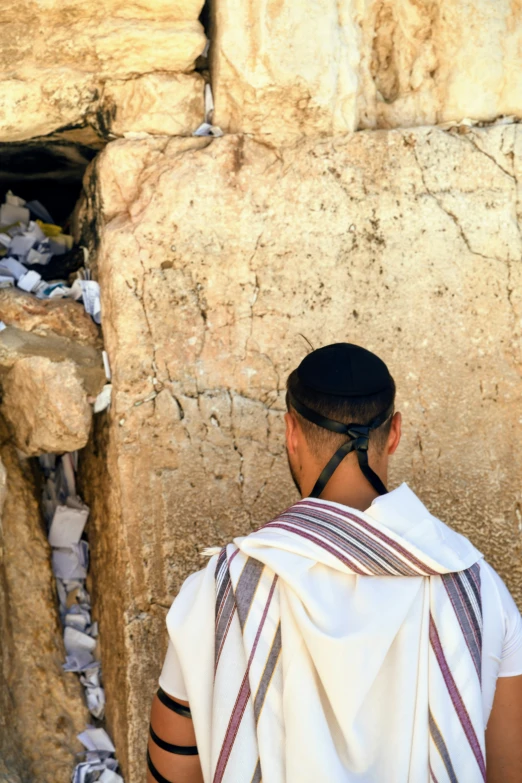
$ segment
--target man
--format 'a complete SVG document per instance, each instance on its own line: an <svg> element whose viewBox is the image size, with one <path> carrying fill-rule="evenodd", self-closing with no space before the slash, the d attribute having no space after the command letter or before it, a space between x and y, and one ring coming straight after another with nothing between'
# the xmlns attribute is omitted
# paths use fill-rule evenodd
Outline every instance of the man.
<svg viewBox="0 0 522 783"><path fill-rule="evenodd" d="M167 617L170 644L152 711L148 758L148 781L183 783L316 783L320 781L370 783L476 783L513 783L522 781L522 620L503 582L469 541L432 516L406 484L386 493L388 463L401 438L401 414L394 411L395 384L384 362L359 346L342 343L312 351L289 377L287 385L286 442L290 470L303 499L256 532L237 539L212 557L206 569L188 578Z"/></svg>

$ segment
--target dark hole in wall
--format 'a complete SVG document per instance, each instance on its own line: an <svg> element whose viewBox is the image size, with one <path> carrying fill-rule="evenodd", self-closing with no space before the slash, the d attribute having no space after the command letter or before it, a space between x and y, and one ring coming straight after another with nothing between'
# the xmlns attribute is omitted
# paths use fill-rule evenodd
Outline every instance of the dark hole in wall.
<svg viewBox="0 0 522 783"><path fill-rule="evenodd" d="M205 1L199 16L199 20L204 30L207 39L211 42L211 29L212 25L211 14L211 5L210 0L205 0ZM202 55L196 59L195 69L200 72L204 72L208 71L208 55Z"/></svg>
<svg viewBox="0 0 522 783"><path fill-rule="evenodd" d="M8 190L28 201L39 200L50 213L57 224L65 226L81 193L83 175L89 163L103 147L105 142L90 128L70 128L50 135L21 142L0 143L0 198L2 203Z"/></svg>
<svg viewBox="0 0 522 783"><path fill-rule="evenodd" d="M211 15L210 0L205 0L204 4L200 13L199 20L203 27L206 35L210 40Z"/></svg>

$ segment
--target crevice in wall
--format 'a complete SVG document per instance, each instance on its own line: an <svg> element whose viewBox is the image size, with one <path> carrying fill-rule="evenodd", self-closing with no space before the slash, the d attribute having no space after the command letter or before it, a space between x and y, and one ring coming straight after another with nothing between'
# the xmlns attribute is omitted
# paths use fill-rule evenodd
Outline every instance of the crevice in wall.
<svg viewBox="0 0 522 783"><path fill-rule="evenodd" d="M86 749L74 770L73 783L85 783L98 780L108 783L123 783L112 743L104 728L105 699L98 646L98 626L92 618L90 593L88 523L89 511L76 489L79 450L70 447L48 449L44 444L54 437L59 446L61 437L81 439L74 415L86 426L81 448L93 438L92 415L110 406L110 373L107 356L102 350L99 286L91 277L88 248L74 241L72 234L86 168L104 144L91 130L68 128L59 133L22 143L0 144L0 379L4 412L14 440L21 453L29 457L41 491L41 512L51 549L52 569L56 580L57 608L64 637L65 654L64 670L79 674L91 720L78 737ZM9 416L8 400L16 400L16 372L19 359L42 361L51 377L56 368L66 368L77 397L56 386L57 407L66 409L70 398L78 409L67 425L65 414L62 434L57 411L49 411L50 435L45 433L47 422L44 412L41 433L29 411L20 425L15 411ZM36 378L38 396L43 389L42 377Z"/></svg>
<svg viewBox="0 0 522 783"><path fill-rule="evenodd" d="M205 0L204 4L200 13L199 20L204 30L208 42L203 54L197 58L195 66L196 71L201 72L210 83L209 60L209 53L212 39L211 32L211 0Z"/></svg>
<svg viewBox="0 0 522 783"><path fill-rule="evenodd" d="M37 200L44 204L57 223L67 229L82 188L82 179L88 165L103 147L107 143L90 126L83 127L67 127L47 136L33 138L29 141L0 143L0 198L3 203L7 191L11 190L27 201Z"/></svg>

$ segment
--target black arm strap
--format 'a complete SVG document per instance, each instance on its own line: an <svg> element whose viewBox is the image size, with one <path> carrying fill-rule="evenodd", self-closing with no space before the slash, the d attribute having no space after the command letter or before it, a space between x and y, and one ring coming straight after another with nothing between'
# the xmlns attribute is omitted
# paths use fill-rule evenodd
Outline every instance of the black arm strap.
<svg viewBox="0 0 522 783"><path fill-rule="evenodd" d="M368 452L370 432L381 426L393 413L393 404L373 419L368 425L352 424L345 424L323 416L302 403L289 392L289 401L293 408L302 416L309 421L327 430L341 434L349 435L349 440L338 449L322 471L309 497L319 497L336 469L347 454L355 450L360 468L363 474L376 491L381 495L386 494L387 490L384 484L374 471L370 468L368 460Z"/></svg>
<svg viewBox="0 0 522 783"><path fill-rule="evenodd" d="M157 692L157 696L164 706L181 716L187 718L191 718L191 712L190 708L183 705L173 699L160 687L159 687Z"/></svg>
<svg viewBox="0 0 522 783"><path fill-rule="evenodd" d="M157 746L166 751L178 755L191 756L198 755L198 750L197 746L181 746L169 743L163 740L156 734L151 725L149 727L150 735L153 741Z"/></svg>
<svg viewBox="0 0 522 783"><path fill-rule="evenodd" d="M147 765L150 772L154 779L159 783L172 783L172 781L168 781L165 777L161 775L154 765L151 759L149 751L147 749Z"/></svg>

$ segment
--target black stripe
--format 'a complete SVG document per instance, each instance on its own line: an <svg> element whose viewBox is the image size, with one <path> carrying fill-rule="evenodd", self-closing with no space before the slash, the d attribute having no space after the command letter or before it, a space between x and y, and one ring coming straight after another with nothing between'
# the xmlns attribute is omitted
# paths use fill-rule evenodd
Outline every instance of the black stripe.
<svg viewBox="0 0 522 783"><path fill-rule="evenodd" d="M162 687L158 687L157 696L164 706L181 716L187 718L191 718L191 712L190 708L180 704L163 691Z"/></svg>
<svg viewBox="0 0 522 783"><path fill-rule="evenodd" d="M172 781L168 781L165 777L163 777L155 767L151 759L149 751L147 749L147 765L150 772L154 779L159 783L172 783Z"/></svg>
<svg viewBox="0 0 522 783"><path fill-rule="evenodd" d="M169 743L163 740L156 734L151 724L149 728L151 738L156 745L165 751L179 755L191 756L198 755L198 750L197 746L181 746Z"/></svg>

